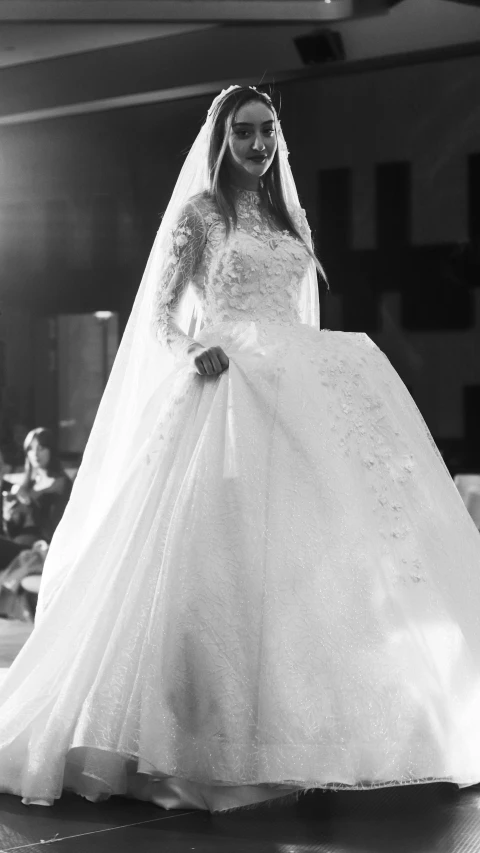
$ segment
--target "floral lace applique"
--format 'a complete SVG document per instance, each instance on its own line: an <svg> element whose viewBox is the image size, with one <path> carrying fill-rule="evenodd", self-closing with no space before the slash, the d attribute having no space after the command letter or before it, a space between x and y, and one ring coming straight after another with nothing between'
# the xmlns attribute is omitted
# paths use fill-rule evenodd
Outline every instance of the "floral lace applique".
<svg viewBox="0 0 480 853"><path fill-rule="evenodd" d="M204 325L228 321L250 320L258 322L273 322L290 325L300 322L299 309L299 290L310 259L304 245L286 230L280 231L268 220L261 208L259 193L241 190L237 194L237 226L226 238L225 227L211 200L205 196L188 203L172 233L171 244L155 305L155 325L158 338L176 352L182 352L195 341L183 333L175 321L175 315L187 285L192 282L203 309ZM308 243L310 235L304 212L299 209L294 214L295 223Z"/></svg>
<svg viewBox="0 0 480 853"><path fill-rule="evenodd" d="M237 227L224 243L214 258L206 284L205 307L206 319L210 322L248 320L289 324L300 322L299 311L299 289L310 259L305 247L286 230L280 231L270 223L261 208L259 193L241 190L237 195Z"/></svg>

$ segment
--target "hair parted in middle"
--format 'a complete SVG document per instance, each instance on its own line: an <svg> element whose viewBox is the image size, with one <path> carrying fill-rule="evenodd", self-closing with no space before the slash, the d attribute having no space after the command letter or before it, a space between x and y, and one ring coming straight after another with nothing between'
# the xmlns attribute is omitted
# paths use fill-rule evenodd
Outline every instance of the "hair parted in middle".
<svg viewBox="0 0 480 853"><path fill-rule="evenodd" d="M33 479L33 467L28 457L28 452L35 438L41 447L50 450L50 457L47 469L48 476L54 477L63 475L65 473L58 453L53 433L50 429L43 427L38 427L30 431L25 438L23 446L25 457L25 471L22 485L30 487Z"/></svg>
<svg viewBox="0 0 480 853"><path fill-rule="evenodd" d="M237 224L237 216L234 191L229 180L225 157L228 147L230 132L239 109L247 103L258 102L265 104L272 112L276 123L277 113L269 95L252 87L238 87L227 93L215 107L212 114L213 127L209 143L208 156L208 169L210 184L209 190L224 221L227 235ZM278 227L285 230L302 242L313 259L321 275L325 276L323 269L315 254L302 236L287 207L283 192L279 159L279 151L278 146L271 165L260 181L260 198L263 206Z"/></svg>

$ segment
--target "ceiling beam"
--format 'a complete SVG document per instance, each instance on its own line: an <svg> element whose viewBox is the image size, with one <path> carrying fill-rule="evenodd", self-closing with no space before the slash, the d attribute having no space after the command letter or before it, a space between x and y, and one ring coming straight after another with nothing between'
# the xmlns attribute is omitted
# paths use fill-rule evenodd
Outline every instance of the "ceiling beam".
<svg viewBox="0 0 480 853"><path fill-rule="evenodd" d="M24 113L17 113L0 117L0 127L29 123L72 116L106 112L112 110L140 107L165 102L196 97L209 94L215 94L231 85L231 79L220 81L212 81L205 83L178 87L143 93L100 99L93 101L32 110ZM291 80L295 72L275 74L275 83L284 80ZM258 79L253 77L236 80L239 85L251 85L258 84ZM271 82L266 78L265 83Z"/></svg>
<svg viewBox="0 0 480 853"><path fill-rule="evenodd" d="M156 91L142 92L84 102L0 115L0 127L5 127L54 119L62 119L72 116L85 115L145 106L214 94L231 85L232 77L226 79L162 89ZM453 60L466 57L480 55L480 41L469 44L455 45L429 50L349 62L337 62L314 68L296 69L277 72L273 75L265 75L264 84L273 83L292 83L329 77L341 76L354 73L367 73L372 71L432 62ZM235 78L236 83L242 85L258 85L258 77L244 77Z"/></svg>
<svg viewBox="0 0 480 853"><path fill-rule="evenodd" d="M293 22L297 23L312 22L319 24L343 20L354 17L383 13L403 0L0 0L0 21L94 21L211 22Z"/></svg>

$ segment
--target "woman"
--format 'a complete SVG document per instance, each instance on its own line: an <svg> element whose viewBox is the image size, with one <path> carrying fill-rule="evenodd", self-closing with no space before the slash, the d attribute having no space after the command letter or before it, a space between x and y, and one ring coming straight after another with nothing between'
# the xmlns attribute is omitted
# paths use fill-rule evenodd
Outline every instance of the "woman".
<svg viewBox="0 0 480 853"><path fill-rule="evenodd" d="M25 467L24 477L18 488L13 487L4 497L3 519L7 535L0 540L0 568L4 569L0 574L0 616L14 618L30 618L30 609L25 607L25 596L20 582L29 574L41 574L48 546L65 509L71 490L71 481L64 471L55 449L53 435L50 430L40 427L29 432L24 441ZM1 557L9 560L2 564Z"/></svg>
<svg viewBox="0 0 480 853"><path fill-rule="evenodd" d="M316 265L305 216L300 208L277 115L269 98L255 89L233 87L216 98L184 166L158 234L62 523L54 536L43 575L34 632L9 671L0 708L0 789L21 795L24 803L51 803L67 788L95 801L117 793L150 800L166 808L186 807L222 811L316 788L362 788L444 780L467 786L480 781L480 624L478 619L480 539L416 406L389 362L365 334L319 331ZM156 337L145 334L153 319Z"/></svg>
<svg viewBox="0 0 480 853"><path fill-rule="evenodd" d="M6 529L10 537L20 544L31 545L38 540L51 541L54 532L62 516L71 491L71 481L65 472L55 449L53 435L49 429L40 427L29 432L24 440L25 466L25 473L18 490L12 489L12 500L8 501L8 507L5 512Z"/></svg>

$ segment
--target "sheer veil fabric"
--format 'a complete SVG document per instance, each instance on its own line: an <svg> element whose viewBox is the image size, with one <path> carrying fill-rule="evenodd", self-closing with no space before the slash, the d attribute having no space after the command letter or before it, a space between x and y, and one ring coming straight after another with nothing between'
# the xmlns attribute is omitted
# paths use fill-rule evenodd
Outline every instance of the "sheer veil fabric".
<svg viewBox="0 0 480 853"><path fill-rule="evenodd" d="M169 258L172 232L188 201L208 189L208 149L216 106L237 86L232 86L214 99L204 123L185 161L156 237L85 451L69 504L52 543L43 574L36 619L40 622L49 603L60 587L81 562L82 547L100 526L105 515L136 462L137 455L148 432L148 405L157 390L172 372L176 359L170 350L161 346L152 331L152 321L157 300L170 297L168 292L159 294L159 283ZM313 259L307 270L301 286L301 318L304 323L319 329L319 307L317 273ZM299 209L299 200L280 123L272 105L275 118L282 185L287 208L293 213ZM193 290L190 285L183 294L176 312L178 324L185 333L195 338L202 326L202 315Z"/></svg>

